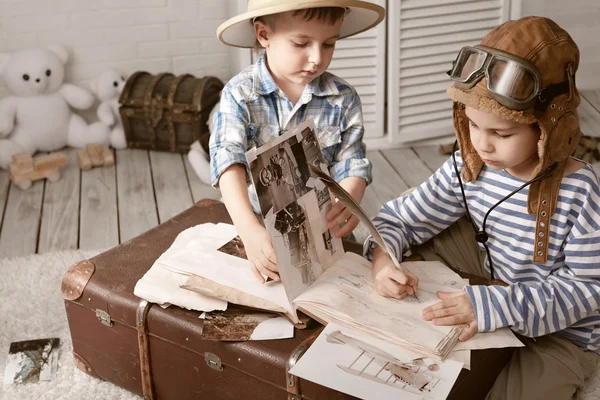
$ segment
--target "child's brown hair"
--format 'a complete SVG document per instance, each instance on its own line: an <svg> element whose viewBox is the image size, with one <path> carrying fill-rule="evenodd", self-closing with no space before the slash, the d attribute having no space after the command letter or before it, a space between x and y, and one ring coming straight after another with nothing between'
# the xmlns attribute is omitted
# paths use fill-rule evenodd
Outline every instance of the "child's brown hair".
<svg viewBox="0 0 600 400"><path fill-rule="evenodd" d="M316 8L309 8L300 10L292 11L292 15L295 17L302 14L304 20L307 21L315 20L332 25L345 17L346 9L339 7L318 7ZM274 14L272 15L262 16L255 19L255 22L259 21L270 27L272 29L274 29L277 18L280 14ZM257 51L262 50L263 48L257 39L254 50Z"/></svg>

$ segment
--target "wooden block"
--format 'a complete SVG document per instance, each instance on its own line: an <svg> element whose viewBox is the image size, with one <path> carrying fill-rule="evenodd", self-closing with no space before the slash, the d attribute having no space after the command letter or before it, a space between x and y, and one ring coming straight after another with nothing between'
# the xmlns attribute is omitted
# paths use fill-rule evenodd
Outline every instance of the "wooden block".
<svg viewBox="0 0 600 400"><path fill-rule="evenodd" d="M31 155L27 153L19 153L12 156L13 161L10 165L11 168L15 168L15 170L21 173L25 173L34 171L34 166L33 159Z"/></svg>
<svg viewBox="0 0 600 400"><path fill-rule="evenodd" d="M92 166L93 167L102 166L104 163L102 148L99 144L88 144L86 147L87 152L91 160Z"/></svg>
<svg viewBox="0 0 600 400"><path fill-rule="evenodd" d="M108 146L104 146L102 149L103 153L104 165L105 167L112 166L115 164L113 151Z"/></svg>
<svg viewBox="0 0 600 400"><path fill-rule="evenodd" d="M66 155L64 153L56 152L57 153L52 153L45 155L38 156L34 160L34 166L35 170L55 169L63 165L67 164L68 160Z"/></svg>
<svg viewBox="0 0 600 400"><path fill-rule="evenodd" d="M19 153L12 156L13 163L21 164L19 163L26 163L24 164L32 163L33 159L31 154L27 153Z"/></svg>
<svg viewBox="0 0 600 400"><path fill-rule="evenodd" d="M92 167L92 163L88 153L85 149L80 149L75 153L77 154L78 164L81 170L82 170L86 171L91 169Z"/></svg>

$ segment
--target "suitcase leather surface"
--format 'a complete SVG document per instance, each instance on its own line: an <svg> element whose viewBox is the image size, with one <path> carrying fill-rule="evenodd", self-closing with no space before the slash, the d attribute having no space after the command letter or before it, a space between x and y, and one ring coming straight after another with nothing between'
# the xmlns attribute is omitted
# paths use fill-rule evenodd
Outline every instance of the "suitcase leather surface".
<svg viewBox="0 0 600 400"><path fill-rule="evenodd" d="M157 305L147 304L145 310L139 306L144 302L133 294L135 284L174 240L178 233L189 227L206 222L230 222L224 204L211 200L204 200L172 219L135 238L89 260L93 267L88 264L80 271L92 274L88 282L71 285L74 292L65 303L73 343L74 361L79 368L91 375L109 381L130 391L149 398L164 399L283 399L287 398L330 399L348 399L352 397L305 380L292 379L285 374L291 355L300 348L307 348L317 336L322 327L316 321L304 329L295 329L294 338L280 340L232 342L203 339L201 313L172 306L165 309ZM472 372L463 369L449 398L460 399L484 398L500 370L510 357L511 349L472 351ZM148 367L141 368L140 343L148 349L146 356L149 360ZM63 298L70 288L63 280Z"/></svg>

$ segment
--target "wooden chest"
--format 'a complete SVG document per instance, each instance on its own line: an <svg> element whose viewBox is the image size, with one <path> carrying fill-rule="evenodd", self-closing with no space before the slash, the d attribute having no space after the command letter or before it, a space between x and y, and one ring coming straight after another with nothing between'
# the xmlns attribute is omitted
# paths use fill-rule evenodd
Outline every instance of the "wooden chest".
<svg viewBox="0 0 600 400"><path fill-rule="evenodd" d="M170 73L154 75L140 70L129 77L119 99L120 111L128 147L135 148L185 153L189 151L191 144L198 139L208 155L209 134L207 123L210 112L219 100L223 83L217 78L208 76L200 78L187 74L176 76Z"/></svg>

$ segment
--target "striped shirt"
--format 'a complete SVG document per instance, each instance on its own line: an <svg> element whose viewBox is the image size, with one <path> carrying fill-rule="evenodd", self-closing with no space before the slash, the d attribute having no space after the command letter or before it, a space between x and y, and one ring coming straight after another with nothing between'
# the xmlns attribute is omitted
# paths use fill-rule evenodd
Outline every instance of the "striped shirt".
<svg viewBox="0 0 600 400"><path fill-rule="evenodd" d="M487 243L494 266L495 277L509 283L508 287L496 286L467 286L466 290L470 296L480 332L491 331L506 326L525 336L536 337L557 332L581 347L600 352L600 210L600 194L598 178L590 165L586 164L582 169L563 178L558 196L557 208L551 219L547 263L533 265L533 252L535 240L535 217L527 213L528 186L497 206L487 217L486 228L489 238ZM439 233L465 214L464 202L451 158L412 193L386 203L373 221L398 258L413 244L421 244ZM502 170L488 169L485 164L476 182L463 182L470 213L477 226L481 227L486 212L505 196L525 183ZM456 156L459 172L462 167L462 159L457 151ZM485 268L490 270L486 255Z"/></svg>
<svg viewBox="0 0 600 400"><path fill-rule="evenodd" d="M250 66L231 79L222 91L219 111L214 114L209 147L211 163L211 178L213 187L218 187L220 175L233 164L247 164L245 152L252 147L260 147L278 136L283 132L309 119L314 120L324 158L328 165L331 176L338 182L347 177L355 176L365 179L368 185L371 181L371 164L366 158L366 148L362 140L364 132L361 101L355 89L339 77L326 72L305 86L304 90L297 103L293 105L284 93L277 85L268 70L263 56L254 65ZM256 192L252 184L248 181L248 192L255 212L260 213Z"/></svg>

